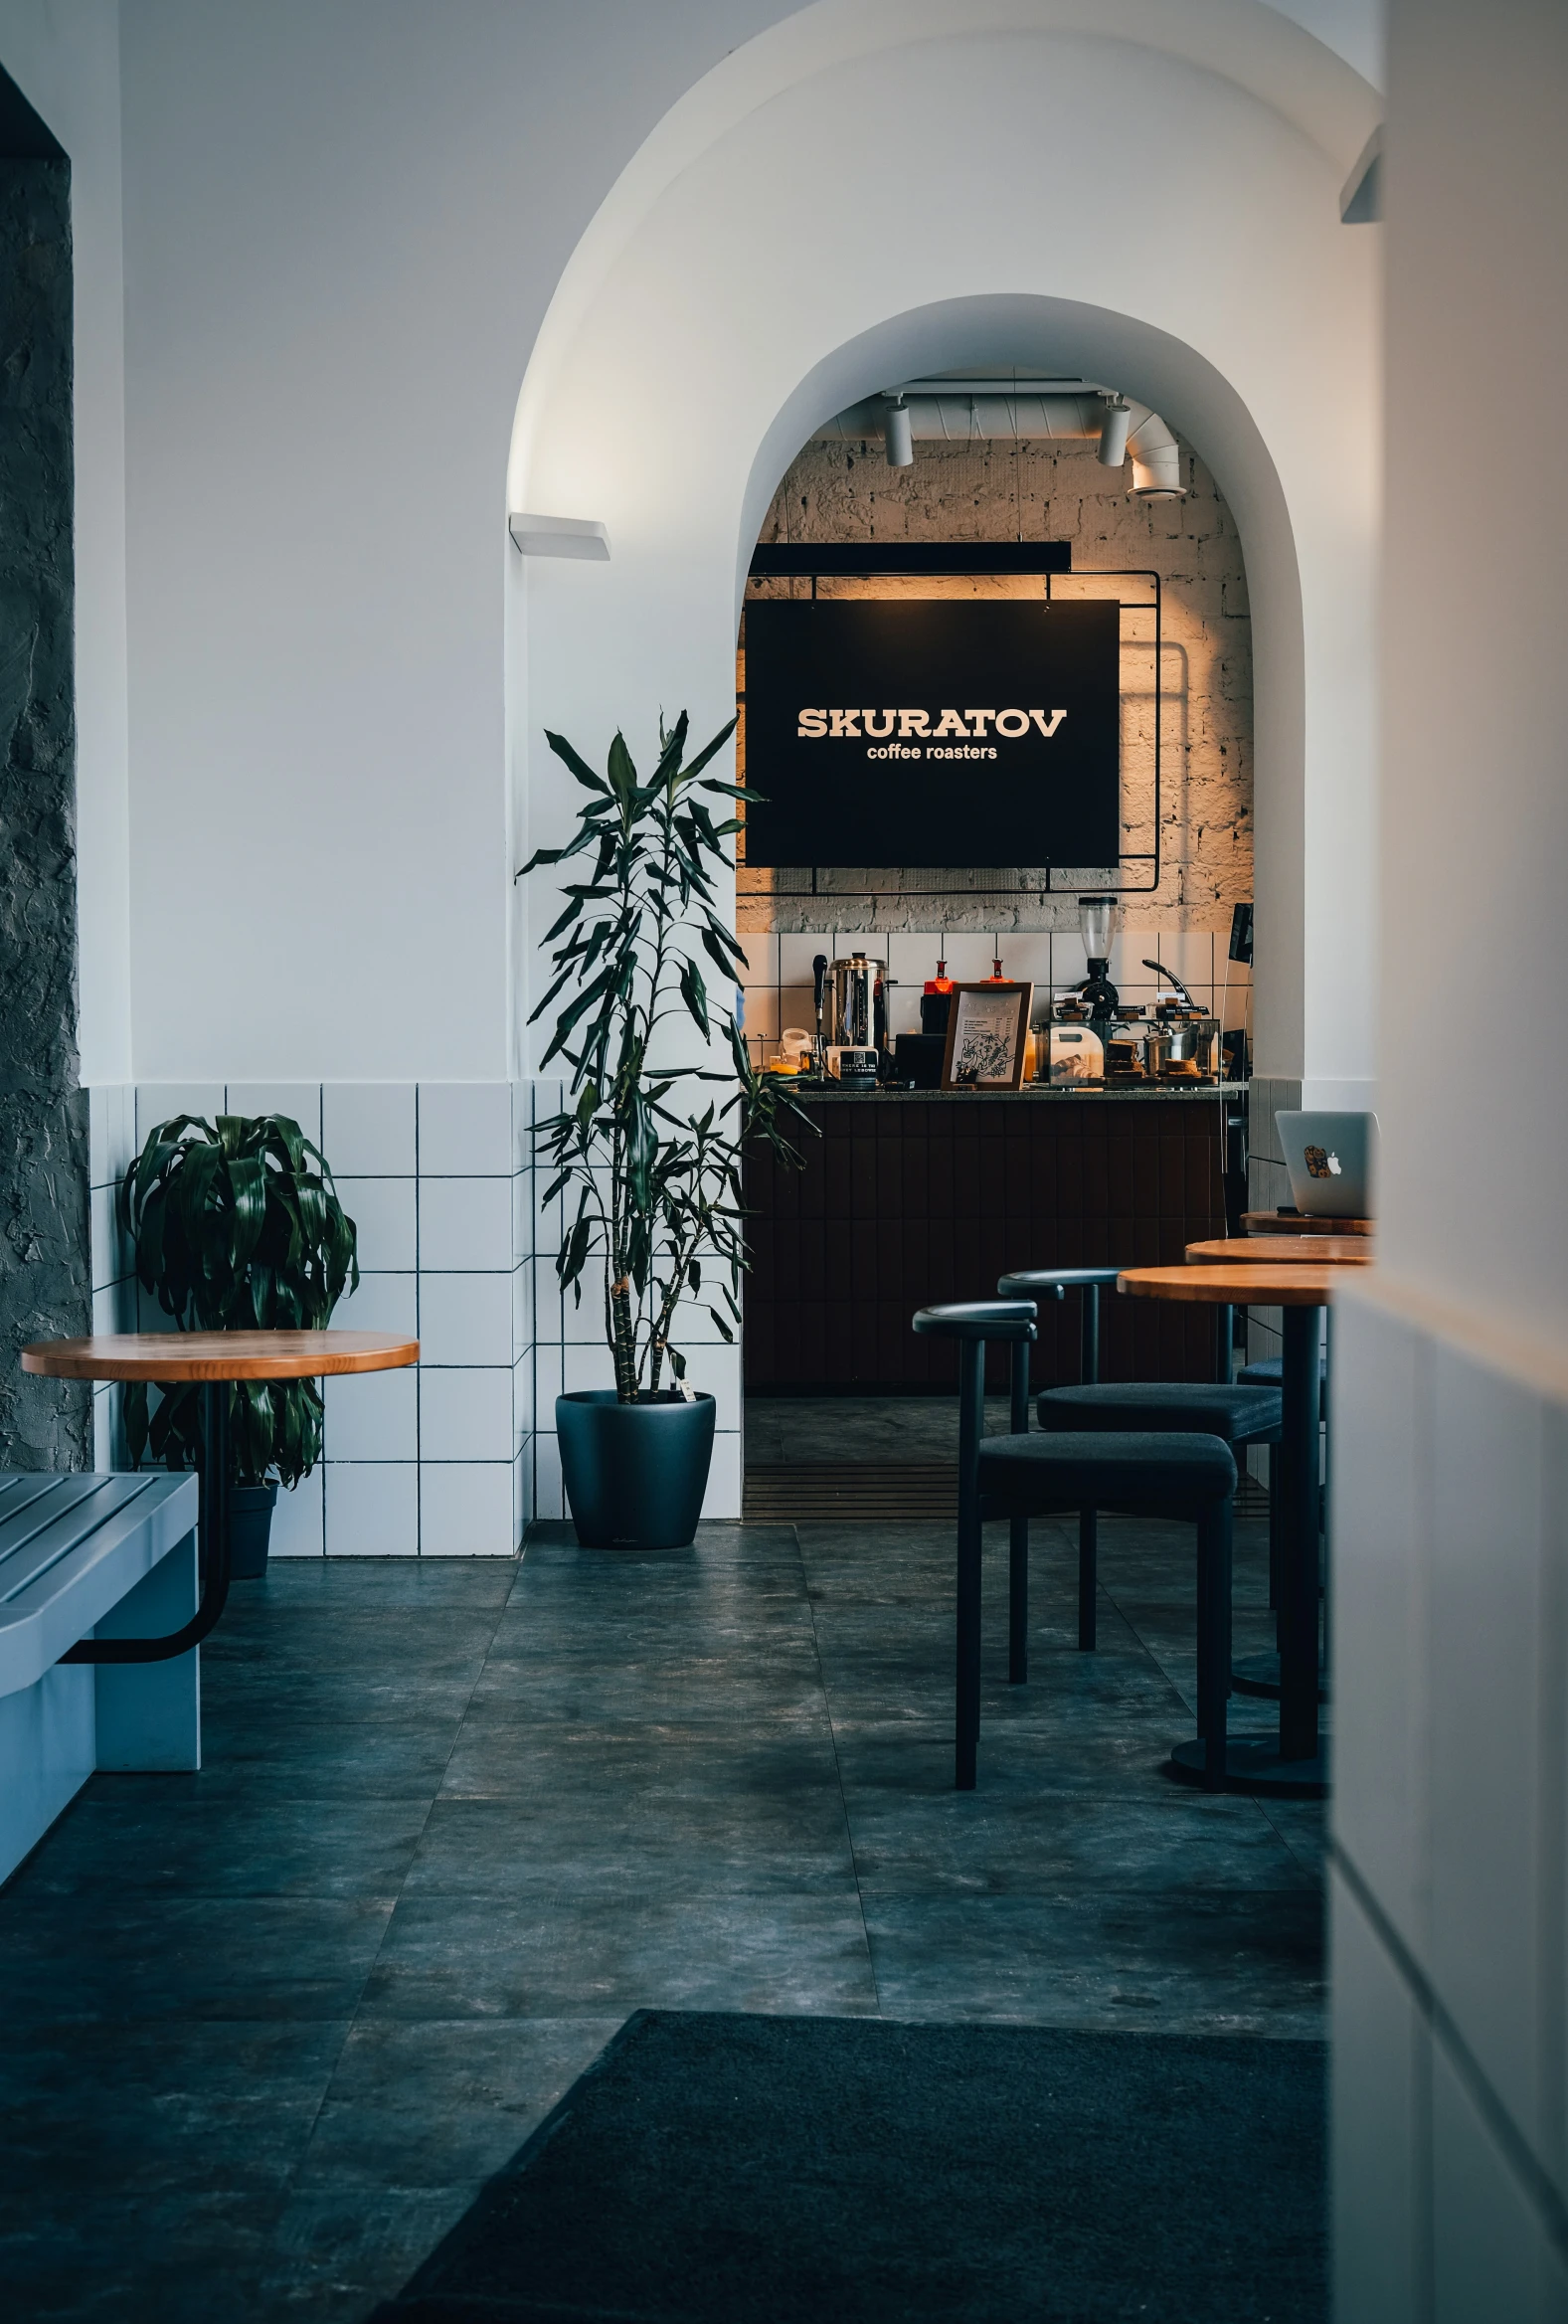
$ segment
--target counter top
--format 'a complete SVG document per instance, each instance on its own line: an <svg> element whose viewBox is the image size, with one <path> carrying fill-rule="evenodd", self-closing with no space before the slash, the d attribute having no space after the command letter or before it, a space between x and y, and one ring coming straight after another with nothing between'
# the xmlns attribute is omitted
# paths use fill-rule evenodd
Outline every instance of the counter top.
<svg viewBox="0 0 1568 2324"><path fill-rule="evenodd" d="M845 1089L833 1082L783 1076L779 1080L802 1100L823 1100L840 1103L899 1103L961 1100L990 1104L1014 1102L1080 1103L1095 1101L1145 1103L1172 1100L1185 1103L1246 1095L1248 1083L1192 1084L1175 1083L1117 1085L1084 1088L1034 1083L1016 1092L925 1089L882 1087L875 1090Z"/></svg>

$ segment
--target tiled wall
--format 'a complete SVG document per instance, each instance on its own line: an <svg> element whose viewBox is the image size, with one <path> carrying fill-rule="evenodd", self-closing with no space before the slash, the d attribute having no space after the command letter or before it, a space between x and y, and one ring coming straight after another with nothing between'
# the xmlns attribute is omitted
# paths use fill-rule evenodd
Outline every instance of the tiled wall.
<svg viewBox="0 0 1568 2324"><path fill-rule="evenodd" d="M1559 2318L1568 2312L1568 2050L1563 1993L1568 1892L1568 1413L1559 1361L1548 1377L1538 1348L1487 1343L1469 1318L1435 1316L1370 1285L1352 1286L1335 1313L1333 1542L1334 1788L1331 1928L1336 2317L1346 2324Z"/></svg>
<svg viewBox="0 0 1568 2324"><path fill-rule="evenodd" d="M743 977L746 1036L756 1062L763 1063L788 1027L813 1032L812 960L820 952L831 962L858 949L885 960L892 981L890 1031L918 1031L924 981L935 976L939 957L946 957L949 976L958 982L979 982L992 976L993 939L985 934L897 933L878 935L825 928L817 934L742 931L748 961ZM1113 941L1111 977L1126 1000L1147 1005L1160 983L1142 962L1154 958L1188 985L1195 998L1229 1028L1249 1023L1251 969L1229 960L1227 936L1152 926L1122 931ZM1034 1020L1045 1018L1051 992L1064 993L1088 974L1082 942L1076 931L1026 934L1003 931L995 938L1004 977L1036 985Z"/></svg>
<svg viewBox="0 0 1568 2324"><path fill-rule="evenodd" d="M417 1369L327 1380L323 1463L292 1492L279 1494L271 1538L274 1555L511 1555L531 1518L564 1514L553 1400L563 1390L611 1384L597 1278L579 1305L562 1301L553 1263L562 1233L562 1203L537 1214L531 1124L560 1108L560 1084L542 1083L157 1085L90 1091L94 1330L170 1330L170 1322L134 1284L115 1224L113 1188L153 1124L178 1113L286 1112L322 1147L359 1235L361 1287L333 1316L338 1328L407 1332L422 1341ZM693 1385L717 1396L717 1436L705 1516L738 1517L741 1493L740 1359L704 1315L686 1311L682 1341ZM96 1395L96 1461L101 1468L125 1465L116 1390Z"/></svg>
<svg viewBox="0 0 1568 2324"><path fill-rule="evenodd" d="M275 1555L457 1555L512 1554L535 1505L531 1086L496 1083L153 1085L91 1091L94 1329L168 1330L171 1322L131 1280L114 1219L112 1186L154 1123L178 1114L286 1112L323 1148L359 1236L361 1287L335 1311L337 1327L410 1333L423 1342L418 1369L327 1380L323 1463L293 1491L279 1495L271 1541ZM98 1462L124 1463L114 1392L101 1390L96 1398Z"/></svg>

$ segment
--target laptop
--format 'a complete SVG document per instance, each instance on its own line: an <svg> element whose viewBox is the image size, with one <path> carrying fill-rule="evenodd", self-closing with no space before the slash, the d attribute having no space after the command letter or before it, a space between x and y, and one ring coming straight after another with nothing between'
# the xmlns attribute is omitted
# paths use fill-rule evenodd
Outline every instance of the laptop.
<svg viewBox="0 0 1568 2324"><path fill-rule="evenodd" d="M1275 1118L1297 1210L1314 1218L1372 1218L1372 1180L1378 1118L1369 1112L1280 1111Z"/></svg>

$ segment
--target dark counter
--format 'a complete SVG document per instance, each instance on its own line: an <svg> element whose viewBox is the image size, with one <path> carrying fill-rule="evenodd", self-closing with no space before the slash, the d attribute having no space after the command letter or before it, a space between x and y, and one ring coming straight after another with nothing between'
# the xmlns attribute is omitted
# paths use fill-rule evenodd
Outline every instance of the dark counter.
<svg viewBox="0 0 1568 2324"><path fill-rule="evenodd" d="M745 1288L745 1377L748 1390L786 1392L890 1393L950 1386L957 1378L954 1344L912 1334L913 1311L942 1301L993 1297L1000 1274L1030 1267L1179 1263L1186 1243L1224 1233L1225 1125L1240 1091L1026 1092L1005 1096L800 1089L800 1104L821 1135L801 1137L802 1170L786 1170L765 1149L749 1155L745 1177L753 1267ZM1122 1299L1111 1289L1103 1296L1102 1373L1105 1378L1212 1378L1214 1311ZM1042 1308L1035 1373L1042 1383L1078 1377L1078 1303ZM1005 1384L1005 1349L991 1363L991 1385Z"/></svg>

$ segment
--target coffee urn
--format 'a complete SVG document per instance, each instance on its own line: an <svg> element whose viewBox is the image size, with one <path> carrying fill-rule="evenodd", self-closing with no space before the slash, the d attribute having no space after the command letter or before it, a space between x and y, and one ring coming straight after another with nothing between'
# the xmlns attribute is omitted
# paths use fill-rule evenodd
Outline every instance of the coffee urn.
<svg viewBox="0 0 1568 2324"><path fill-rule="evenodd" d="M885 963L860 951L832 963L828 973L829 1026L829 1045L874 1051L880 1046L877 1001L878 986L885 975Z"/></svg>

